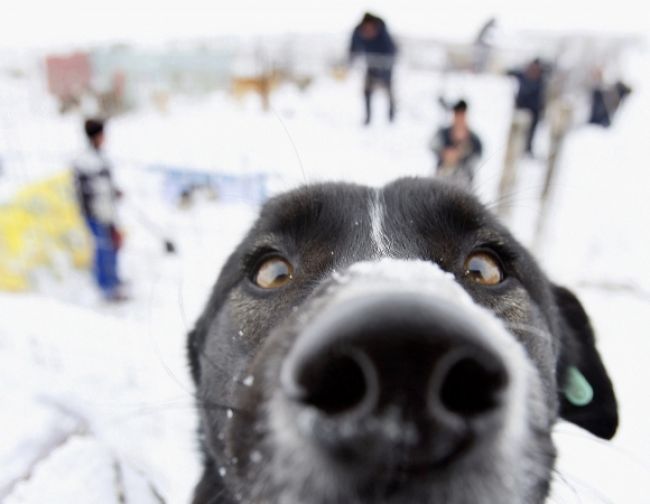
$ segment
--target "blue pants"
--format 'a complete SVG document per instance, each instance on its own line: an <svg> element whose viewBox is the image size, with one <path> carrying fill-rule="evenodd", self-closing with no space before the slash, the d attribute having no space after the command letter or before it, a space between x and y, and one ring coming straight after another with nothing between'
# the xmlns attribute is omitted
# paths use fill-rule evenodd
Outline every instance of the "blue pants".
<svg viewBox="0 0 650 504"><path fill-rule="evenodd" d="M117 273L117 252L113 240L110 226L102 223L92 218L87 218L86 222L93 236L95 243L95 252L94 257L93 272L96 282L101 290L106 296L110 296L114 294L116 288L120 283Z"/></svg>

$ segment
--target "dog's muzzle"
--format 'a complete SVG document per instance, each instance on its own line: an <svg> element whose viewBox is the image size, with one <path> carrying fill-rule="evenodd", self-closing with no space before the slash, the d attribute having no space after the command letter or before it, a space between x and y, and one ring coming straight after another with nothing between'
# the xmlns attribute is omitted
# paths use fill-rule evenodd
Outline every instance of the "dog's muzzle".
<svg viewBox="0 0 650 504"><path fill-rule="evenodd" d="M416 272L417 282L408 281L408 275L395 275L395 267L407 261L386 260L354 268L339 284L330 288L331 301L302 331L283 365L281 379L283 395L297 409L297 428L329 459L348 468L362 465L376 474L382 471L402 477L430 476L432 472L473 453L500 431L506 418L512 394L513 380L507 352L501 351L489 337L494 332L504 333L495 318L475 305L449 275L428 264L425 278ZM444 286L432 287L431 279ZM423 269L421 262L414 270ZM387 264L391 273L385 275Z"/></svg>

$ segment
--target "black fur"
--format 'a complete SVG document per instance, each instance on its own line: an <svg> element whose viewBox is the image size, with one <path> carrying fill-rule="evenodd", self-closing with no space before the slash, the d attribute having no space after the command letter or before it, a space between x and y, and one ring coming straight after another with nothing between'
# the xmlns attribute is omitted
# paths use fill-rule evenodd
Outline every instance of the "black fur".
<svg viewBox="0 0 650 504"><path fill-rule="evenodd" d="M565 288L555 286L554 291L555 298L565 327L563 332L566 336L565 346L566 350L563 354L562 366L559 370L561 378L560 383L561 390L565 382L566 367L572 365L578 368L592 386L594 390L594 399L590 404L580 407L573 405L562 396L561 405L561 416L567 420L576 424L604 439L612 439L618 427L618 409L613 387L595 346L595 336L587 314L575 295Z"/></svg>
<svg viewBox="0 0 650 504"><path fill-rule="evenodd" d="M558 414L601 437L612 438L617 426L617 408L613 388L598 354L588 317L576 297L565 288L551 285L532 257L476 199L459 189L430 179L400 179L379 191L351 184L325 184L306 187L274 198L264 206L256 223L224 266L205 309L189 337L188 352L193 377L196 382L205 473L195 492L195 504L286 502L289 494L298 502L321 504L336 503L310 483L310 476L299 476L300 463L289 458L284 465L296 463L295 474L299 481L291 482L291 474L275 475L284 468L274 465L277 457L271 437L269 403L278 391L279 368L303 328L299 315L308 321L315 316L335 272L343 272L353 264L387 255L393 258L428 261L451 273L477 304L487 308L507 324L513 337L524 349L539 381L538 393L544 414L530 427L531 461L539 474L517 475L530 480L518 496L485 497L487 503L525 502L533 504L546 500L555 453L549 435ZM405 503L414 502L461 504L473 500L463 487L472 488L473 481L463 484L463 474L444 472L427 482L399 492L372 484L372 490L356 489L347 502ZM464 280L464 258L475 249L486 249L499 258L507 277L502 284L488 288ZM251 282L256 266L270 254L284 256L295 266L294 278L286 288L267 292ZM567 403L562 392L568 366L577 366L595 389L595 400L584 408ZM373 203L382 209L386 250L378 250L368 210ZM242 386L242 376L255 376L254 386ZM548 341L534 336L529 327L550 335ZM453 476L455 483L447 488L440 482ZM512 461L512 466L498 470L517 471L519 461ZM287 493L288 484L297 487Z"/></svg>

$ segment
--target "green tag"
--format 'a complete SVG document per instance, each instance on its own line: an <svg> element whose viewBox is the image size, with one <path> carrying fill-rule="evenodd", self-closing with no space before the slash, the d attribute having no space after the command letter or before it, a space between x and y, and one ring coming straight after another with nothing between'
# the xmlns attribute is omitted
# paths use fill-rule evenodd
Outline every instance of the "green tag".
<svg viewBox="0 0 650 504"><path fill-rule="evenodd" d="M567 371L567 381L563 391L566 398L570 403L576 406L581 407L588 405L593 400L594 394L593 389L583 374L574 366L570 366Z"/></svg>

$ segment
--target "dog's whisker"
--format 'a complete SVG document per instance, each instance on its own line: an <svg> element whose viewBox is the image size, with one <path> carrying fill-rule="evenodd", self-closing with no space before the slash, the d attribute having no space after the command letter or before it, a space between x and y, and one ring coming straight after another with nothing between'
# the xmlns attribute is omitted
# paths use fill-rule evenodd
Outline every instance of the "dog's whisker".
<svg viewBox="0 0 650 504"><path fill-rule="evenodd" d="M167 404L165 405L146 407L134 410L128 413L116 415L113 419L113 421L126 421L135 418L158 415L162 413L173 411L181 411L194 410L197 406L194 404Z"/></svg>
<svg viewBox="0 0 650 504"><path fill-rule="evenodd" d="M650 476L650 466L628 450L614 443L606 441L596 437L591 434L577 430L573 430L563 429L561 425L554 430L554 435L579 438L602 447L604 449L615 452L626 459L629 462Z"/></svg>
<svg viewBox="0 0 650 504"><path fill-rule="evenodd" d="M198 355L200 355L215 371L223 371L223 367L218 364L206 353L205 348L202 348L198 350Z"/></svg>
<svg viewBox="0 0 650 504"><path fill-rule="evenodd" d="M541 338L547 339L551 337L550 333L537 327L531 325L519 323L506 322L505 324L506 328L516 331L523 331L534 336Z"/></svg>
<svg viewBox="0 0 650 504"><path fill-rule="evenodd" d="M200 398L197 395L196 399L199 406L206 410L226 411L229 416L233 414L240 414L246 417L252 417L253 413L243 408L238 407L230 404L216 402L211 400L207 400Z"/></svg>
<svg viewBox="0 0 650 504"><path fill-rule="evenodd" d="M604 504L614 504L614 501L600 490L563 470L562 478L566 482L570 489L572 489L579 500L579 502L583 502L579 492L575 485L577 485L590 491L591 496Z"/></svg>
<svg viewBox="0 0 650 504"><path fill-rule="evenodd" d="M568 478L564 476L561 471L554 467L552 471L554 478L554 484L562 484L569 489L572 495L576 498L578 503L581 504L583 502L576 487L570 482ZM555 483L556 481L560 483Z"/></svg>
<svg viewBox="0 0 650 504"><path fill-rule="evenodd" d="M292 136L289 131L289 130L284 121L278 112L271 106L269 106L269 109L280 124L289 141L298 162L298 165L302 175L303 182L308 182L308 178L305 171L303 162L297 147Z"/></svg>
<svg viewBox="0 0 650 504"><path fill-rule="evenodd" d="M496 211L499 209L504 209L510 211L525 208L533 208L537 205L535 196L523 196L519 194L514 194L512 195L506 195L498 199L493 201L486 205L486 208L492 211Z"/></svg>
<svg viewBox="0 0 650 504"><path fill-rule="evenodd" d="M519 187L511 191L502 194L485 202L485 207L489 210L493 211L502 208L512 210L523 205L521 204L529 202L535 206L539 205L541 192L543 188L543 184L532 184L525 187Z"/></svg>

